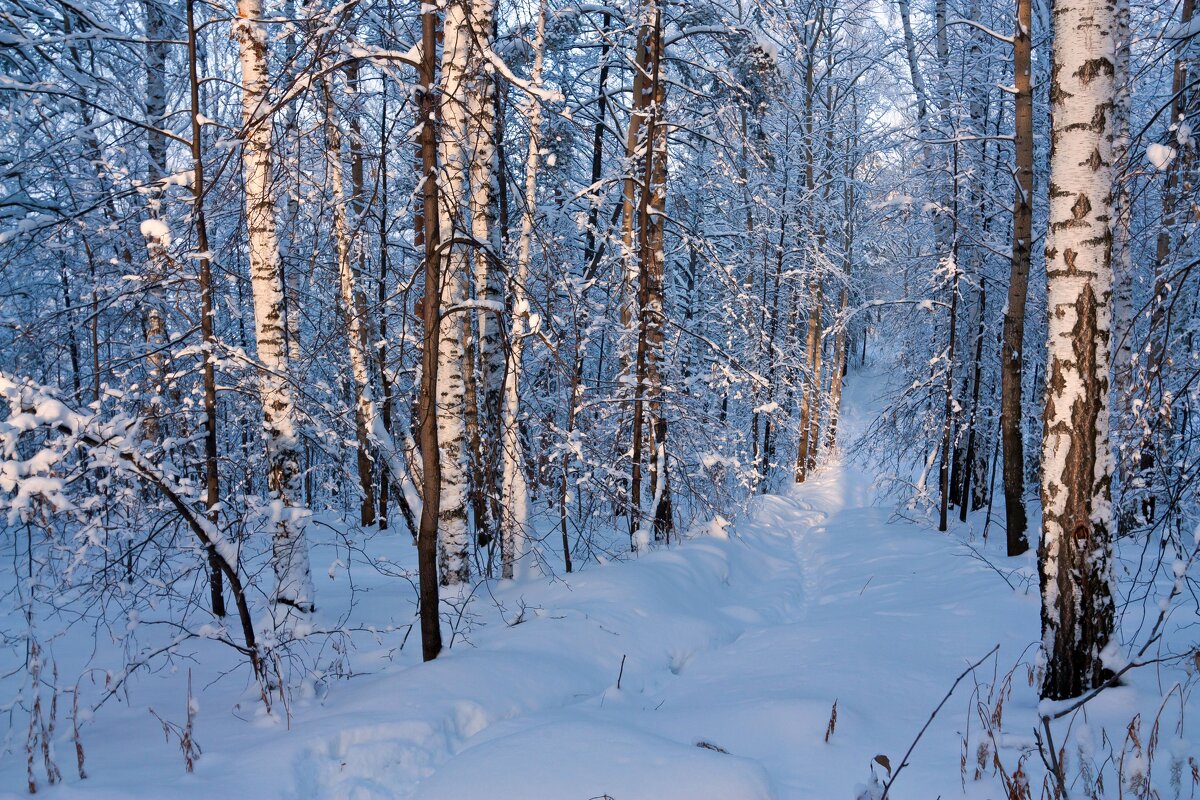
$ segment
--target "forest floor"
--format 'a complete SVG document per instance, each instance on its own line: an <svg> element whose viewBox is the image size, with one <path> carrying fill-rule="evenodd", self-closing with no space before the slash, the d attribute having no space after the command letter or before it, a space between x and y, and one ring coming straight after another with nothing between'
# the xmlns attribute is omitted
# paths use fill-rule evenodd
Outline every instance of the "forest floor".
<svg viewBox="0 0 1200 800"><path fill-rule="evenodd" d="M1010 774L1032 746L1038 700L1028 682L1039 632L1034 556L1004 559L1000 534L987 543L974 536L975 522L944 535L895 515L891 502L880 502L871 473L838 458L800 487L756 499L746 514L675 546L555 579L531 578L481 589L467 606L451 649L431 664L419 664L415 634L400 651L398 634L380 635L353 655L355 678L315 683L290 707L290 723L264 715L232 679L211 683L207 661L196 661L196 739L204 749L193 774L186 776L178 749L147 709L182 722L187 667L140 677L120 703L101 709L82 732L91 777L80 782L72 771L73 747L61 722L56 757L69 779L44 794L52 798L277 798L557 800L853 800L874 773L886 781L887 770L872 760L882 753L893 769L962 671L998 645L1000 650L964 679L925 732L892 790L893 799L1004 798L989 748L976 778L983 733L976 704L1016 666L996 736L1002 768ZM1163 691L1150 674L1147 686L1121 687L1099 699L1092 723L1076 722L1076 733L1102 723L1117 745L1137 710L1148 710L1147 731ZM352 623L382 625L409 612L409 584L359 570ZM0 790L24 787L23 721L14 715L0 772ZM874 377L850 375L844 430L851 437L869 418ZM348 584L336 562L320 586L330 616L341 601L330 587ZM1188 749L1170 719L1161 734L1178 764ZM1026 763L1039 797L1042 769L1035 753ZM412 548L392 538L397 562Z"/></svg>

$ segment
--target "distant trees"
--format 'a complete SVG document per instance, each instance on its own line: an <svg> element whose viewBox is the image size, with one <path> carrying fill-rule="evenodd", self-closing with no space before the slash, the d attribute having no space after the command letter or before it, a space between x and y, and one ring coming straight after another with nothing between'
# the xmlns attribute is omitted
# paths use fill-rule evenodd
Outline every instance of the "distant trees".
<svg viewBox="0 0 1200 800"><path fill-rule="evenodd" d="M890 365L886 405L860 444L892 466L888 478L913 510L990 526L1004 520L1009 555L1026 549L1026 486L1043 485L1047 589L1095 573L1087 612L1103 624L1103 559L1061 571L1083 542L1112 538L1107 491L1132 537L1161 524L1175 543L1200 470L1195 423L1194 93L1187 91L1187 13L1161 38L1062 66L1048 95L1050 29L1031 3L995 4L902 0L895 21L869 7L823 0L582 5L453 0L443 5L240 2L232 20L210 5L143 0L130 12L106 0L42 9L17 3L1 21L0 146L0 366L109 420L126 413L148 463L179 484L184 512L134 469L111 481L98 461L75 453L74 507L106 509L102 516L62 510L28 555L49 577L131 605L169 585L184 630L224 616L232 578L298 623L316 609L308 552L328 514L368 537L402 526L416 538L423 654L440 651L439 600L529 568L566 570L685 534L695 521L772 488L809 479L846 435L839 407L867 356ZM1108 347L1114 347L1121 468L1109 490ZM1109 325L1108 236L1119 272L1117 324ZM1041 427L1028 402L1049 392L1047 443L1039 461ZM1049 229L1048 290L1030 253ZM1049 100L1055 108L1055 163L1041 146ZM238 542L231 564L195 525ZM1026 345L1049 336L1052 358L1025 359ZM65 547L87 568L64 573L53 557ZM1148 102L1131 103L1126 72L1139 75ZM1047 647L1087 648L1061 639L1052 613ZM1104 35L1125 42L1122 5ZM1148 167L1139 130L1156 137Z"/></svg>

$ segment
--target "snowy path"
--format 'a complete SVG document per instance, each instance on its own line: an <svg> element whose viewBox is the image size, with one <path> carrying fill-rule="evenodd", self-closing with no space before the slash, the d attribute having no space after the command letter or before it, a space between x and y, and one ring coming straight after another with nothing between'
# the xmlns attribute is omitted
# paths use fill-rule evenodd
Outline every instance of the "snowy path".
<svg viewBox="0 0 1200 800"><path fill-rule="evenodd" d="M765 569L769 579L732 588L745 605L723 604L711 594L729 592L729 587L683 587L699 610L709 606L748 623L736 637L693 652L674 650L664 642L662 664L646 663L645 655L626 667L625 684L566 707L529 714L489 727L470 739L419 785L417 798L473 797L486 785L490 798L589 798L607 793L616 800L663 798L850 798L856 783L866 781L872 756L884 752L896 763L962 667L1000 642L1006 646L1000 662L1013 661L1036 626L1036 598L1016 598L996 575L949 540L909 524L888 524L889 511L873 506L868 479L851 468L834 465L788 497L762 497L752 521L738 526L747 547L779 559ZM893 796L926 798L960 796L958 755L969 691L962 691L927 734ZM838 701L837 729L827 744L824 737L834 699ZM695 746L701 741L721 747L728 755ZM646 626L658 629L650 608ZM758 555L737 565L749 569ZM713 785L720 775L728 785Z"/></svg>
<svg viewBox="0 0 1200 800"><path fill-rule="evenodd" d="M345 729L325 750L305 755L304 764L316 767L303 783L312 797L529 799L613 797L617 800L852 797L855 784L867 780L873 755L883 752L896 762L963 666L1001 642L1001 663L1013 663L1036 629L1037 597L1015 597L996 574L952 541L913 524L891 522L887 508L875 506L868 478L853 468L834 464L788 496L762 497L729 541L699 541L628 564L591 571L541 593L524 586L525 602L541 608L529 623L499 632L434 666L386 679L386 691L401 693L400 720ZM970 689L964 688L932 726L893 796L925 798L959 796L959 751ZM838 702L837 728L827 744L823 737L835 698ZM342 710L358 720L367 709ZM620 691L615 685L625 657ZM702 741L728 752L696 746Z"/></svg>
<svg viewBox="0 0 1200 800"><path fill-rule="evenodd" d="M835 462L786 495L761 497L724 537L705 537L625 563L590 568L564 581L533 580L501 586L495 595L504 612L483 598L468 636L430 665L399 664L331 685L328 697L297 702L291 729L231 716L228 689L219 683L202 701L197 736L206 749L194 775L185 777L142 707L101 718L87 736L92 779L52 789L48 797L343 798L350 800L587 800L607 795L614 800L850 800L879 752L896 763L962 667L1001 643L1000 665L1012 665L1037 632L1037 596L1015 594L964 546L925 527L889 520L891 504L876 505L869 475ZM896 800L961 797L959 756L970 691L969 684L949 703L927 734L892 795ZM18 785L24 764L0 765L4 789ZM828 743L823 739L835 698L838 724ZM968 784L968 797L987 797L982 785ZM380 591L373 604L396 602ZM130 759L134 747L147 758Z"/></svg>

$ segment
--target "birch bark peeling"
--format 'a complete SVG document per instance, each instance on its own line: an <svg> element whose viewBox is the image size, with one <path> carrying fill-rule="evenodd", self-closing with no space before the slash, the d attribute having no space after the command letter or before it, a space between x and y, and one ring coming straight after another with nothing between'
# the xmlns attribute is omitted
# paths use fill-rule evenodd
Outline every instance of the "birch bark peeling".
<svg viewBox="0 0 1200 800"><path fill-rule="evenodd" d="M443 23L443 44L440 87L439 192L438 204L440 240L450 246L443 248L441 283L441 306L446 310L462 303L467 298L468 258L463 246L454 241L464 234L465 190L468 121L465 102L466 74L471 41L466 0L452 0L445 8ZM439 569L442 586L463 584L471 578L468 558L465 393L464 371L472 367L464 359L464 313L456 312L440 317L437 381L437 411L438 437L441 453L441 491L439 533Z"/></svg>
<svg viewBox="0 0 1200 800"><path fill-rule="evenodd" d="M1055 35L1052 54L1050 211L1046 250L1048 312L1047 375L1042 486L1043 526L1039 555L1043 642L1046 666L1041 695L1053 699L1073 698L1105 681L1104 653L1113 630L1110 484L1113 465L1109 439L1109 356L1113 204L1113 115L1116 86L1117 19L1115 0L1060 0L1052 6Z"/></svg>

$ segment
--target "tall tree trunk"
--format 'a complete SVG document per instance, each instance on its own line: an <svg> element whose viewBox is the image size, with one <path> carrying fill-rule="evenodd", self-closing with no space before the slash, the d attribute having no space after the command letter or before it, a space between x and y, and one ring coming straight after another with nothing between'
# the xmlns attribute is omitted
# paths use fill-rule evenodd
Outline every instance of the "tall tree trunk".
<svg viewBox="0 0 1200 800"><path fill-rule="evenodd" d="M819 432L822 400L824 396L823 387L823 355L825 342L823 318L824 308L824 289L819 279L816 283L816 291L813 301L814 314L810 325L815 324L814 346L810 365L812 378L810 387L812 395L809 404L810 416L809 420L810 430L808 436L807 469L809 474L816 468L819 446Z"/></svg>
<svg viewBox="0 0 1200 800"><path fill-rule="evenodd" d="M341 216L344 242L337 244L340 261L343 243L346 249L347 266L351 269L355 285L352 293L354 305L343 312L354 315L363 329L363 340L370 340L365 296L358 287L365 267L365 250L362 239L366 223L365 161L362 144L359 99L359 64L355 62L346 67L346 92L349 102L349 128L348 147L351 165L351 190L348 207L342 197L343 188L334 189L335 237L337 239L336 220ZM375 525L377 521L373 475L374 463L366 420L361 411L362 402L356 402L355 424L357 445L356 460L361 494L360 505L360 521L363 526ZM325 121L327 128L326 156L331 182L336 175L337 183L344 184L340 151L341 133L334 116L331 79L321 82L326 96ZM356 386L364 386L374 395L373 378L370 367L369 351L364 350L363 377L355 377ZM353 210L353 220L348 217L348 208Z"/></svg>
<svg viewBox="0 0 1200 800"><path fill-rule="evenodd" d="M636 534L640 528L643 431L642 387L637 371L638 349L643 346L638 319L640 268L635 238L641 198L645 197L644 187L639 197L638 189L639 168L644 166L650 148L649 141L643 134L652 101L652 90L650 86L652 22L654 0L649 0L639 10L642 17L637 31L631 104L625 147L625 173L622 190L622 248L621 257L622 275L618 298L621 334L616 342L619 364L619 384L626 386L633 378L633 397L630 430L631 467L629 484L618 489L620 511L627 515L632 549L637 549ZM617 437L617 450L621 448L621 436Z"/></svg>
<svg viewBox="0 0 1200 800"><path fill-rule="evenodd" d="M283 507L273 533L272 561L277 583L272 599L275 606L283 606L304 617L313 610L314 597L303 521L300 449L292 388L289 382L289 355L285 345L283 289L271 183L272 136L270 118L262 116L269 106L266 93L269 83L267 39L261 21L262 9L260 0L238 0L238 16L233 25L242 65L243 169L257 355L262 367L259 372L270 493Z"/></svg>
<svg viewBox="0 0 1200 800"><path fill-rule="evenodd" d="M469 581L467 514L468 491L465 375L473 367L466 362L463 349L465 311L458 307L467 300L468 251L459 240L470 231L465 224L468 132L469 128L465 101L467 68L472 34L468 20L468 0L450 0L444 10L441 73L439 164L439 233L445 245L442 284L437 404L441 461L441 486L439 560L442 585L457 585Z"/></svg>
<svg viewBox="0 0 1200 800"><path fill-rule="evenodd" d="M817 357L816 351L820 344L820 299L819 278L814 274L809 277L809 294L814 300L809 309L804 361L806 374L803 378L806 382L801 389L801 406L799 416L799 433L794 481L802 484L810 469L812 444L810 440L812 407L814 394L815 376L813 366ZM806 49L805 68L804 101L805 181L806 197L812 198L815 190L814 101L816 48L824 31L824 14L819 14L813 36ZM809 223L812 224L815 213L810 204L806 204Z"/></svg>
<svg viewBox="0 0 1200 800"><path fill-rule="evenodd" d="M662 414L660 361L663 336L663 229L665 209L666 129L661 117L666 90L660 75L662 48L662 22L657 0L651 0L642 8L643 20L638 34L637 69L633 86L634 100L627 150L632 162L625 186L625 255L629 287L635 290L633 307L622 312L626 326L636 328L630 491L630 536L635 545L642 526L642 472L648 415L652 463L650 467L655 539L668 538L671 526L670 493L666 456L667 423Z"/></svg>
<svg viewBox="0 0 1200 800"><path fill-rule="evenodd" d="M203 370L203 403L205 424L204 445L205 498L206 516L215 529L219 527L219 501L218 420L215 369L215 324L214 291L206 219L204 208L205 189L199 72L194 0L187 0L186 7L187 18L189 86L191 129L191 154L193 165L192 188L192 212L196 233L201 301L201 326ZM207 547L210 576L210 603L214 616L224 617L226 612L221 561L214 544L210 543ZM236 570L237 564L228 567Z"/></svg>
<svg viewBox="0 0 1200 800"><path fill-rule="evenodd" d="M1125 451L1125 446L1132 444L1134 421L1133 407L1134 393L1133 341L1136 313L1133 307L1133 287L1136 280L1131 243L1132 203L1131 183L1128 171L1131 164L1130 135L1131 95L1130 55L1130 0L1117 0L1117 32L1116 69L1117 93L1113 116L1114 139L1113 144L1115 162L1120 168L1115 197L1116 210L1113 231L1113 346L1112 350L1115 409L1115 431L1118 448L1117 471L1124 489L1138 462L1133 453ZM1118 514L1118 524L1129 517L1123 507Z"/></svg>
<svg viewBox="0 0 1200 800"><path fill-rule="evenodd" d="M467 112L470 125L470 192L469 205L473 246L474 283L479 305L477 312L477 343L480 379L478 433L479 446L475 448L474 512L477 537L491 539L494 535L492 527L499 519L499 421L506 359L501 334L504 318L504 261L498 219L496 81L490 60L496 26L494 0L471 0L472 57L467 96Z"/></svg>
<svg viewBox="0 0 1200 800"><path fill-rule="evenodd" d="M435 91L439 13L436 7L430 4L422 7L421 61L418 70L418 120L421 161L421 216L420 243L423 247L424 294L418 308L422 323L422 347L421 376L417 410L422 468L422 506L417 540L421 638L423 659L429 661L437 657L442 648L439 612L438 540L441 496L441 450L439 443L438 379L441 333L441 291L438 166L436 125L438 102Z"/></svg>
<svg viewBox="0 0 1200 800"><path fill-rule="evenodd" d="M664 384L662 370L664 339L664 283L665 261L664 238L667 168L667 126L664 119L666 82L661 75L664 43L661 7L655 4L653 24L651 86L653 97L652 113L647 124L647 147L644 191L646 196L642 206L641 232L642 240L642 263L639 299L642 333L646 346L643 377L646 400L651 420L650 440L651 444L650 487L652 499L651 509L655 542L669 541L673 526L673 519L667 438L668 425L662 399Z"/></svg>
<svg viewBox="0 0 1200 800"><path fill-rule="evenodd" d="M170 239L166 226L161 221L161 193L163 188L159 183L166 174L167 137L160 127L165 124L166 104L167 19L159 0L142 0L147 43L145 111L147 125L147 160L146 181L150 188L149 219L140 226L147 245L146 293L143 310L148 369L147 390L149 394L145 430L148 441L159 442L165 434L164 427L165 401L168 367L168 330L165 313L166 305L162 286L167 268Z"/></svg>
<svg viewBox="0 0 1200 800"><path fill-rule="evenodd" d="M1042 489L1043 523L1039 555L1043 642L1046 665L1042 696L1051 699L1073 698L1102 683L1108 676L1103 654L1111 639L1114 622L1110 489L1112 461L1109 438L1109 358L1113 197L1112 106L1116 92L1113 36L1117 33L1115 0L1055 1L1052 7L1055 35L1052 54L1050 211L1046 248L1048 288L1048 349Z"/></svg>
<svg viewBox="0 0 1200 800"><path fill-rule="evenodd" d="M377 368L381 393L380 397L382 422L385 431L392 436L392 383L388 372L389 360L388 341L389 249L388 236L389 228L388 211L389 207L388 162L388 95L385 87L381 94L378 178L380 188L379 203L378 268L376 292L379 337L376 352ZM386 464L379 467L378 522L380 530L389 529L390 482ZM411 532L415 537L416 531L407 498L401 496L396 499L404 508Z"/></svg>
<svg viewBox="0 0 1200 800"><path fill-rule="evenodd" d="M283 110L282 142L276 144L282 152L286 169L293 172L285 183L284 200L284 215L285 225L280 246L284 293L284 330L290 363L294 365L301 362L301 319L300 308L301 286L300 255L295 237L300 214L301 150L300 119L301 103L292 101ZM284 40L284 55L286 69L295 69L299 48L299 38L295 32L296 28L307 33L311 27L308 6L309 0L300 0L300 11L297 15L295 0L283 0L283 16L298 23L290 28Z"/></svg>
<svg viewBox="0 0 1200 800"><path fill-rule="evenodd" d="M847 143L846 154L845 182L843 195L844 231L844 249L843 282L839 298L838 327L835 339L835 361L832 377L829 406L829 421L826 436L826 447L831 449L837 446L837 431L841 409L844 379L847 369L849 342L847 327L848 323L849 290L853 267L855 228L854 222L855 206L855 181L854 145L853 140ZM856 141L858 129L858 113L856 99L852 98L854 137Z"/></svg>
<svg viewBox="0 0 1200 800"><path fill-rule="evenodd" d="M816 407L820 400L820 365L822 294L819 280L815 278L810 281L810 295L812 299L807 326L806 351L806 384L802 389L800 416L800 437L795 474L795 483L804 482L815 461L811 436L812 417L817 413Z"/></svg>
<svg viewBox="0 0 1200 800"><path fill-rule="evenodd" d="M502 578L514 578L516 564L523 556L527 544L528 492L520 430L520 387L524 342L529 334L530 303L527 293L535 217L537 210L537 182L541 141L541 103L536 94L530 94L527 111L529 138L524 187L524 199L516 271L509 282L513 308L506 367L504 377L500 430L502 439L501 520L501 544ZM534 55L530 83L535 90L541 87L544 54L545 0L541 0L532 44Z"/></svg>
<svg viewBox="0 0 1200 800"><path fill-rule="evenodd" d="M1032 246L1033 134L1031 63L1032 0L1018 0L1014 38L1014 83L1016 88L1014 130L1016 187L1013 205L1012 249L1007 300L1004 312L1003 343L1000 362L1002 387L1001 431L1008 556L1017 556L1028 550L1027 517L1024 502L1024 451L1022 433L1023 409L1022 403L1023 343L1027 292Z"/></svg>
<svg viewBox="0 0 1200 800"><path fill-rule="evenodd" d="M951 271L948 329L948 342L946 350L946 366L943 435L939 473L940 502L939 519L939 531L946 531L948 526L949 482L949 468L952 455L953 440L957 425L955 418L956 403L953 394L954 367L956 356L957 323L960 275L959 260L958 178L959 168L959 147L957 140L953 146L952 169L953 188L952 193L953 202L951 250L948 265Z"/></svg>

